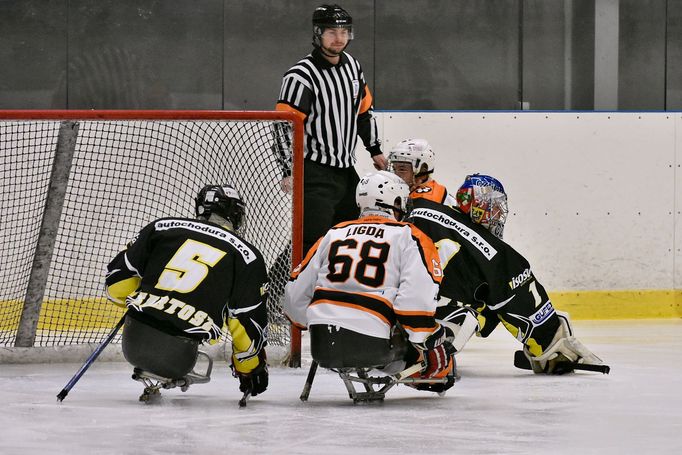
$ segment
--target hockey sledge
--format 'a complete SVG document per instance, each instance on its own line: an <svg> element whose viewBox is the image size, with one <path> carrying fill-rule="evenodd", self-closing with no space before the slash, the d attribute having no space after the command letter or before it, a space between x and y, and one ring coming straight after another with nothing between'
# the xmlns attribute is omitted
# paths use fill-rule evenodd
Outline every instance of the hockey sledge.
<svg viewBox="0 0 682 455"><path fill-rule="evenodd" d="M309 329L310 333L311 354L313 359L300 397L301 401L307 401L318 366L337 373L343 382L353 403L382 401L389 390L398 384L404 384L413 386L421 384L453 384L457 379L456 366L451 375L440 378L420 378L420 373L426 369L426 364L415 348L411 348L413 352L408 356L410 345L402 328L396 325L389 340L380 340L353 332L337 326L325 325L311 325ZM406 363L411 365L404 370Z"/></svg>
<svg viewBox="0 0 682 455"><path fill-rule="evenodd" d="M355 404L359 403L383 401L387 392L398 384L445 384L449 379L445 377L441 378L424 379L411 377L426 368L423 363L417 363L400 372L390 375L383 374L380 370L369 368L330 368L330 370L336 372L342 380L348 392L350 398ZM311 365L307 379L300 397L301 401L307 401L318 364L314 360ZM444 392L438 395L444 396Z"/></svg>
<svg viewBox="0 0 682 455"><path fill-rule="evenodd" d="M132 378L133 379L142 383L145 387L143 393L139 396L139 401L147 403L151 403L157 401L161 396L160 389L170 389L179 387L182 392L186 392L192 384L201 384L210 382L210 376L212 371L213 361L209 355L202 351L198 351L198 355L197 362L201 358L207 362L206 369L202 372L198 372L194 369L184 377L176 379L165 378L143 370L138 368L134 368Z"/></svg>

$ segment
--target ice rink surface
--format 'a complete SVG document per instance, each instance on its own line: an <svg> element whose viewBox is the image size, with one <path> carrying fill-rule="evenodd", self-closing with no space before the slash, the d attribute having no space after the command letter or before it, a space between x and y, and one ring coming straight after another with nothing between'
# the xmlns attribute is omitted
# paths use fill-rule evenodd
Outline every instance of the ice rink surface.
<svg viewBox="0 0 682 455"><path fill-rule="evenodd" d="M682 319L639 321L577 321L573 324L578 338L612 367L610 376L585 371L559 377L537 375L512 367L513 352L521 345L500 327L487 339L473 339L458 357L461 379L443 398L400 385L389 391L384 402L354 405L337 374L319 369L308 403L298 399L308 369L271 368L270 386L266 393L251 399L246 408L238 409L239 389L224 362L215 362L211 383L193 386L184 394L178 389L163 391L160 402L148 405L138 401L143 385L130 379L131 368L125 363L95 363L61 404L54 398L81 364L0 365L0 396L4 409L0 414L0 454L252 454L469 454L682 454Z"/></svg>

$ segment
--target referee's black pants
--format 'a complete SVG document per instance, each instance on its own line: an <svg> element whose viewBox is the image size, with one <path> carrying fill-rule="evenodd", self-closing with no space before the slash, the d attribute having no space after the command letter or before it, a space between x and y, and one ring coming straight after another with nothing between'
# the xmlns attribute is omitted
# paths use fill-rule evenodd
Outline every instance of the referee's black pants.
<svg viewBox="0 0 682 455"><path fill-rule="evenodd" d="M346 168L337 168L319 164L309 160L304 160L304 204L303 227L303 254L305 255L318 239L326 234L331 227L341 222L357 219L359 215L359 209L355 200L356 189L359 179L354 167Z"/></svg>

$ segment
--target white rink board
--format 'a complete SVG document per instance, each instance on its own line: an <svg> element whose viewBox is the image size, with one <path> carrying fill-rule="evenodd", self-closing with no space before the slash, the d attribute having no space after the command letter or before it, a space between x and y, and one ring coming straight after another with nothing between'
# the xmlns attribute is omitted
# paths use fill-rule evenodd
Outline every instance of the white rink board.
<svg viewBox="0 0 682 455"><path fill-rule="evenodd" d="M682 115L677 113L675 119L675 129L676 133L675 140L675 207L674 211L675 215L675 234L674 255L675 259L674 266L674 280L676 289L682 289Z"/></svg>
<svg viewBox="0 0 682 455"><path fill-rule="evenodd" d="M669 289L682 288L682 217L680 213L682 205L682 117L679 113L473 112L378 112L385 154L400 140L420 136L430 142L436 154L436 179L454 192L469 173L479 172L493 175L501 180L509 196L510 213L504 238L528 259L541 282L552 291L596 290ZM359 174L372 170L368 153L360 146L357 151Z"/></svg>

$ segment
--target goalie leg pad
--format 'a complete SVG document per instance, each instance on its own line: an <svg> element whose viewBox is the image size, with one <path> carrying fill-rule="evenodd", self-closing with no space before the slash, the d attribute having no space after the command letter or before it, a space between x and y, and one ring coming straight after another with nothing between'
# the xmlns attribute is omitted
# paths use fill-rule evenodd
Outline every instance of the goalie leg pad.
<svg viewBox="0 0 682 455"><path fill-rule="evenodd" d="M561 324L556 333L550 346L539 356L532 356L527 347L524 347L524 353L530 362L534 373L539 374L543 373L548 374L562 374L572 372L573 368L569 365L573 363L582 363L596 365L602 365L603 361L582 344L578 339L574 337L572 327L567 313L557 311Z"/></svg>

